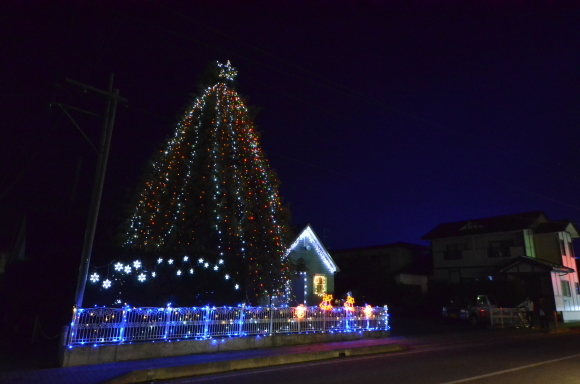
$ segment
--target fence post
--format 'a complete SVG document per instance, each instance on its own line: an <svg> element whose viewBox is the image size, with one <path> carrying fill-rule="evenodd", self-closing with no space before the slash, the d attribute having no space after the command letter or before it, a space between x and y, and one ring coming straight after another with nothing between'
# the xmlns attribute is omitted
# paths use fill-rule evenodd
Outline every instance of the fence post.
<svg viewBox="0 0 580 384"><path fill-rule="evenodd" d="M168 337L170 324L171 322L171 316L172 310L170 306L168 306L165 310L165 324L164 337L162 338L167 339Z"/></svg>
<svg viewBox="0 0 580 384"><path fill-rule="evenodd" d="M124 339L125 329L127 321L126 317L127 315L127 310L128 306L124 306L123 308L122 306L122 311L121 326L119 334L119 342L120 344L123 343Z"/></svg>
<svg viewBox="0 0 580 384"><path fill-rule="evenodd" d="M209 316L210 310L209 306L206 306L206 309L204 325L204 338L208 338L209 328L209 320L210 322Z"/></svg>
<svg viewBox="0 0 580 384"><path fill-rule="evenodd" d="M67 326L68 331L63 345L67 345L71 344L73 337L78 331L78 317L80 317L79 312L76 307L77 306L73 306L73 312L72 321L70 325L70 329L69 330Z"/></svg>
<svg viewBox="0 0 580 384"><path fill-rule="evenodd" d="M270 322L269 333L272 334L273 334L273 318L275 310L275 307L271 306L270 305L269 311L270 309Z"/></svg>
<svg viewBox="0 0 580 384"><path fill-rule="evenodd" d="M242 304L240 312L239 325L239 330L238 332L239 336L242 336L244 319L245 311L245 304Z"/></svg>

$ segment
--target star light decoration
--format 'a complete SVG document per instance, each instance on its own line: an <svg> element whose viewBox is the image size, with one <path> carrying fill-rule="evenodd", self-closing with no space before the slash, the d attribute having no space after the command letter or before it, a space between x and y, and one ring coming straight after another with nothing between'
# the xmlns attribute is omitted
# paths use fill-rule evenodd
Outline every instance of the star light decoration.
<svg viewBox="0 0 580 384"><path fill-rule="evenodd" d="M228 60L226 64L223 64L218 62L217 65L220 69L219 77L221 77L225 78L229 80L233 80L237 75L237 70L233 67L231 65L230 61Z"/></svg>

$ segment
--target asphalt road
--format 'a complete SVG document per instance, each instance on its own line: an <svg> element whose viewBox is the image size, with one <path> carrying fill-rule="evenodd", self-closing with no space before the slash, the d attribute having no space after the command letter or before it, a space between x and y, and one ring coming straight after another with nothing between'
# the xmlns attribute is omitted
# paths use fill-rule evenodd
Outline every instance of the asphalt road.
<svg viewBox="0 0 580 384"><path fill-rule="evenodd" d="M462 383L485 384L490 383L557 383L561 384L580 383L580 332L572 332L553 334L546 334L531 331L521 332L489 333L490 337L473 341L457 339L470 334L461 332L446 338L435 339L430 342L428 338L418 338L408 341L410 349L404 352L331 360L312 363L291 365L169 381L174 384L179 383L250 383L254 384L289 383L401 383L441 384Z"/></svg>

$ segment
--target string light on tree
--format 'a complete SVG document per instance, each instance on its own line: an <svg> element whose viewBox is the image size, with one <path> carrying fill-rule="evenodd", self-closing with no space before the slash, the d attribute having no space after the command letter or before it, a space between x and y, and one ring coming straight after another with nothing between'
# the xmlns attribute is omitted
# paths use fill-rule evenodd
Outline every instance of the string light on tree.
<svg viewBox="0 0 580 384"><path fill-rule="evenodd" d="M238 296L224 295L223 300L238 300L246 297L256 305L263 297L283 297L287 291L287 282L292 278L285 253L289 238L287 209L282 205L278 192L278 180L271 170L259 143L259 138L244 102L233 87L237 71L228 60L225 64L214 63L199 94L186 109L175 130L155 157L146 175L132 214L127 222L124 245L125 249L140 254L143 269L159 271L172 265L174 258L182 257L183 264L172 267L187 271L196 267L188 264L190 255L195 255L202 270L224 271L228 284L222 279L214 284L239 290L242 283L244 289ZM203 281L206 272L201 272L199 277L180 280L180 286L185 287L185 281ZM179 276L174 268L171 276Z"/></svg>

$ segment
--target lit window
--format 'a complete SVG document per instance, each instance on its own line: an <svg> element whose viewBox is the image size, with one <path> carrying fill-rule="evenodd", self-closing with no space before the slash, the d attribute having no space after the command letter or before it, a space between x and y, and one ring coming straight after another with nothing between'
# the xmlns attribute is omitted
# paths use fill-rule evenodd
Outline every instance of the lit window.
<svg viewBox="0 0 580 384"><path fill-rule="evenodd" d="M568 281L564 280L561 281L562 292L562 296L571 296L570 286Z"/></svg>
<svg viewBox="0 0 580 384"><path fill-rule="evenodd" d="M314 278L314 285L313 283L314 289L314 293L317 295L321 296L327 293L327 280L326 276L322 275L315 275Z"/></svg>

